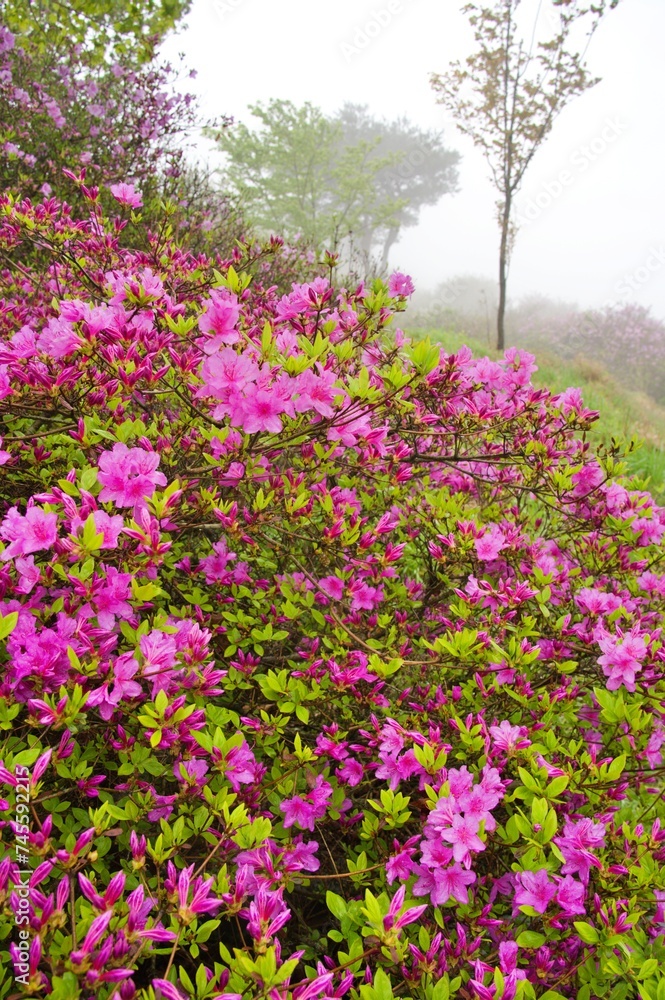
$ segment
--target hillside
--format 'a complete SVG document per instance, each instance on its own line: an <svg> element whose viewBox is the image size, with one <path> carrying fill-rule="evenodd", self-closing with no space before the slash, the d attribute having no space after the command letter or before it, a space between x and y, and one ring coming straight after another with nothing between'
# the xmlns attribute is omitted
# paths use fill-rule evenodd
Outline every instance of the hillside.
<svg viewBox="0 0 665 1000"><path fill-rule="evenodd" d="M634 445L626 460L628 472L639 477L658 499L665 502L665 409L645 394L624 389L606 370L589 359L581 357L574 363L568 364L550 355L539 353L537 357L538 370L533 379L534 383L558 392L570 386L579 387L588 406L599 412L600 417L595 427L594 439L608 444L613 439ZM465 343L477 355L500 356L483 342L458 334L434 329L423 331L411 331L410 336L440 342L448 352L455 352Z"/></svg>

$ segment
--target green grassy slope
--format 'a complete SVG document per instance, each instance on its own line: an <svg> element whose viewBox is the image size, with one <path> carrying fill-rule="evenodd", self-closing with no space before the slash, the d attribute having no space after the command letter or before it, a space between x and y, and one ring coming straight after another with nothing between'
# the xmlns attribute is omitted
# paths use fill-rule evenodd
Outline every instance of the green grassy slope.
<svg viewBox="0 0 665 1000"><path fill-rule="evenodd" d="M609 442L612 438L627 443L634 440L636 446L626 460L629 472L643 480L643 485L650 490L660 502L665 502L665 407L661 407L645 394L626 390L602 368L591 361L581 358L575 363L566 363L552 356L541 354L536 358L540 370L534 375L534 383L557 393L570 386L581 388L586 405L600 413L600 418L594 429L594 436L597 441ZM464 336L439 330L417 330L410 333L415 339L428 339L441 343L447 351L454 352L465 343L478 356L499 356L496 352L488 351L487 345Z"/></svg>

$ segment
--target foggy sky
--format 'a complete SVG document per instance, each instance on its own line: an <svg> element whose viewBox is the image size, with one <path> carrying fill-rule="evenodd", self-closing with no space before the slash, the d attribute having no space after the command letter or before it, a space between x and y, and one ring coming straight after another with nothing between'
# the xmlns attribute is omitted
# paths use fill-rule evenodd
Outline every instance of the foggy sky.
<svg viewBox="0 0 665 1000"><path fill-rule="evenodd" d="M419 288L429 288L459 273L494 277L497 267L496 197L482 154L457 132L429 86L429 72L444 72L451 60L465 58L474 41L458 0L334 0L195 0L184 29L166 41L162 52L169 58L180 52L199 75L187 85L199 95L205 116L227 114L254 125L246 105L273 97L313 103L332 113L347 101L366 104L375 115L393 118L404 114L421 127L443 129L447 145L460 151L460 193L445 196L437 206L423 209L418 227L404 230L391 255L391 264L411 273ZM633 301L650 306L656 315L665 318L665 129L664 0L625 0L605 18L588 49L588 68L603 81L566 109L533 162L517 200L517 215L523 220L512 262L509 289L512 299L537 292L585 307ZM536 7L536 0L524 0L524 8Z"/></svg>

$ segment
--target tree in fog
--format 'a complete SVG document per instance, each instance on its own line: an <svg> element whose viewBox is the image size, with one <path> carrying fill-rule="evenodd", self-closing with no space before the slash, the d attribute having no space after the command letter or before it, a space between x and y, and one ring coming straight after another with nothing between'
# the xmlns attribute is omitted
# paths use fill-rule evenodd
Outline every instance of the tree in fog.
<svg viewBox="0 0 665 1000"><path fill-rule="evenodd" d="M378 247L382 267L386 267L389 252L404 226L415 225L421 205L434 204L443 194L456 190L458 154L446 149L438 133L421 130L405 119L389 122L374 119L365 107L347 104L337 115L328 116L309 102L299 107L291 102L273 99L266 105L258 103L249 109L260 125L256 129L241 122L213 135L228 159L222 173L224 186L240 198L250 220L260 229L278 232L287 236L299 234L318 247L330 246L349 237L368 259Z"/></svg>
<svg viewBox="0 0 665 1000"><path fill-rule="evenodd" d="M538 40L540 5L527 41L519 30L517 14L522 0L495 0L490 4L468 3L464 8L474 32L475 50L463 63L455 62L444 75L432 74L431 82L441 104L452 114L461 132L469 137L482 151L489 165L492 179L499 195L497 207L500 236L499 265L499 303L497 313L497 348L505 347L505 319L508 270L516 232L513 217L514 199L533 157L551 131L556 118L571 101L599 82L589 72L584 60L585 53L575 50L573 37L580 26L586 27L587 39L592 35L606 10L616 7L620 0L597 0L588 4L581 0L546 0L554 27L546 40Z"/></svg>
<svg viewBox="0 0 665 1000"><path fill-rule="evenodd" d="M344 144L349 148L361 141L370 141L374 144L372 156L383 160L383 164L373 175L373 186L377 202L393 205L393 215L388 224L379 225L372 211L359 218L359 236L363 250L369 253L374 245L381 244L381 268L387 267L390 249L399 237L402 228L417 225L421 208L426 205L435 205L445 194L457 192L459 154L445 146L442 134L438 131L421 129L404 117L391 121L373 118L367 106L346 103L335 119L341 123Z"/></svg>

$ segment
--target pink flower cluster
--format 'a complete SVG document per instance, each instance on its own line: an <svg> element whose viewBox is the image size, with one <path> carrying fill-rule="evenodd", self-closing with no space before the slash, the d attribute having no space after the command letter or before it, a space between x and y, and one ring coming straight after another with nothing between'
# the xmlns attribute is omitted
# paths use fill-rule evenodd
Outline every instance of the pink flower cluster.
<svg viewBox="0 0 665 1000"><path fill-rule="evenodd" d="M429 895L434 905L442 905L451 897L465 904L468 899L468 886L475 882L476 876L471 869L473 855L485 850L486 844L479 834L481 829L489 834L497 827L491 812L504 796L504 789L498 770L486 767L479 782L474 782L474 776L463 766L462 769L448 769L446 782L450 793L440 798L425 823L423 840L421 846L422 862L416 869L418 877L413 890L415 895Z"/></svg>

